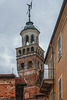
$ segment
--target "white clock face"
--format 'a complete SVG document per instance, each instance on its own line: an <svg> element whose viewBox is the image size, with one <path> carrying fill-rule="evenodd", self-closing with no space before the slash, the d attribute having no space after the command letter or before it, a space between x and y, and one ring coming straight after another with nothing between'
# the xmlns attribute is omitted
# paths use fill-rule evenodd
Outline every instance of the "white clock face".
<svg viewBox="0 0 67 100"><path fill-rule="evenodd" d="M26 91L25 96L26 99L29 98L29 93L27 92Z"/></svg>

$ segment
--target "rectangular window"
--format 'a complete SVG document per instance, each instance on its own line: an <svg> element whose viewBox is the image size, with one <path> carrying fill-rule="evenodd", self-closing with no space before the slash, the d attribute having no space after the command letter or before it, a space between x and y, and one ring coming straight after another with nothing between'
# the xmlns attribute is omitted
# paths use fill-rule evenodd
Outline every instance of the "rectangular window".
<svg viewBox="0 0 67 100"><path fill-rule="evenodd" d="M53 78L53 58L51 56L50 63L50 77Z"/></svg>
<svg viewBox="0 0 67 100"><path fill-rule="evenodd" d="M51 100L53 100L53 90L51 93Z"/></svg>
<svg viewBox="0 0 67 100"><path fill-rule="evenodd" d="M60 77L59 84L59 100L62 100L62 79Z"/></svg>
<svg viewBox="0 0 67 100"><path fill-rule="evenodd" d="M58 62L60 60L61 54L61 36L59 36L58 43Z"/></svg>

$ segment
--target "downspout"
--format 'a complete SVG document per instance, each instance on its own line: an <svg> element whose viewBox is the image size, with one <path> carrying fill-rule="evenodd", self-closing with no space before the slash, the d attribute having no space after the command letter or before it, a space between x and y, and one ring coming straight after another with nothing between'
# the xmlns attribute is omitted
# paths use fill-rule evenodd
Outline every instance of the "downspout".
<svg viewBox="0 0 67 100"><path fill-rule="evenodd" d="M54 100L54 55L53 46L52 49L52 53L53 65L53 100Z"/></svg>

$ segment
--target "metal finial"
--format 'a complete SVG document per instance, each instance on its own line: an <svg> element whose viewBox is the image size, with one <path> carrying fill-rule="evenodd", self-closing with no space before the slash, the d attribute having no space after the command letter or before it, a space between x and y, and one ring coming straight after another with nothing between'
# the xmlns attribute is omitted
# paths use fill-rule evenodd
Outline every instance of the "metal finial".
<svg viewBox="0 0 67 100"><path fill-rule="evenodd" d="M28 5L28 12L29 16L28 14L29 20L30 23L30 16L31 18L30 12L32 8L32 1L31 3L26 5Z"/></svg>

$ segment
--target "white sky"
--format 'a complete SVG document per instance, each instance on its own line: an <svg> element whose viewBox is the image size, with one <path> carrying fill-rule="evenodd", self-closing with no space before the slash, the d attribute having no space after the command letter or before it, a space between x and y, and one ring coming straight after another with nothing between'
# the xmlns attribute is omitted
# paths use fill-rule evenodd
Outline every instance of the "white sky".
<svg viewBox="0 0 67 100"><path fill-rule="evenodd" d="M16 62L16 52L15 48L20 47L22 45L21 40L21 38L20 33L22 29L25 25L28 20L28 15L26 14L28 9L27 5L25 4L28 3L30 4L31 0L0 0L0 74L9 73L11 74L12 72L12 68L14 69L13 72L16 74L17 73L16 68L17 67ZM50 40L56 23L61 7L63 0L33 0L33 6L31 12L31 18L34 23L34 24L40 31L39 42L40 46L44 49L45 53L45 55L48 47L48 45Z"/></svg>

